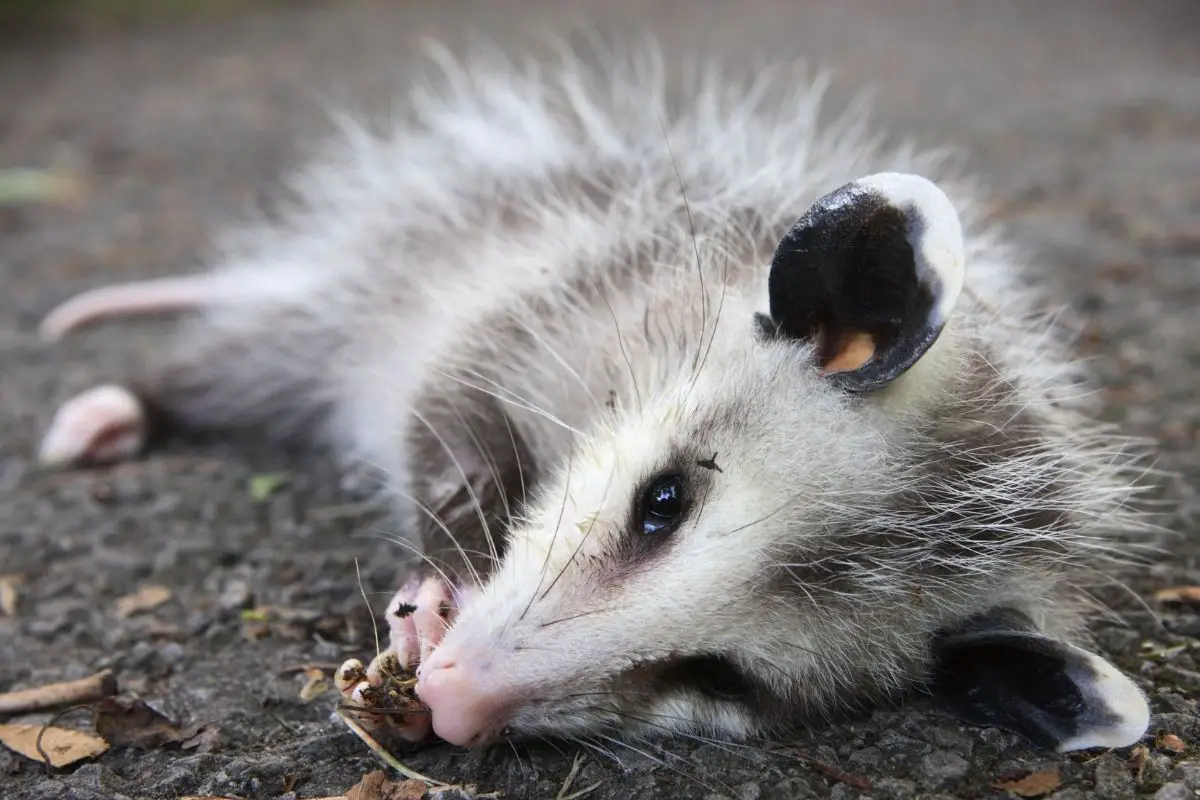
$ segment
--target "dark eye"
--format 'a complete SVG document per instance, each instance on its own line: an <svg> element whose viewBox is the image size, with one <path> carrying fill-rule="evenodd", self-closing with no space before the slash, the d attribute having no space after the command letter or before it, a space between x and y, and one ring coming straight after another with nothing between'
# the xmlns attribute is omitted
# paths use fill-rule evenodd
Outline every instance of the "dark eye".
<svg viewBox="0 0 1200 800"><path fill-rule="evenodd" d="M677 475L669 475L657 478L647 487L641 499L640 508L641 533L651 535L670 532L683 514L683 479Z"/></svg>

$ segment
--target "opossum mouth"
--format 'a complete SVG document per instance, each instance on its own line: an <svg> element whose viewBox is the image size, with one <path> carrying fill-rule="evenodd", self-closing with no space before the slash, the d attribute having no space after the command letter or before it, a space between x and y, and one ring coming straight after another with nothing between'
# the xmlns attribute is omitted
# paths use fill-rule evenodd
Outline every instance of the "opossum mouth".
<svg viewBox="0 0 1200 800"><path fill-rule="evenodd" d="M732 657L724 654L695 654L682 656L672 656L665 659L639 664L628 672L631 682L653 686L658 692L691 692L718 701L756 704L771 693L764 683L749 672Z"/></svg>
<svg viewBox="0 0 1200 800"><path fill-rule="evenodd" d="M700 696L710 701L756 707L770 693L764 684L746 671L731 657L718 654L692 654L638 662L619 672L595 690L529 699L498 733L499 740L519 740L587 733L603 727L617 732L632 721L641 725L649 724L634 709L644 708L649 698L659 696Z"/></svg>

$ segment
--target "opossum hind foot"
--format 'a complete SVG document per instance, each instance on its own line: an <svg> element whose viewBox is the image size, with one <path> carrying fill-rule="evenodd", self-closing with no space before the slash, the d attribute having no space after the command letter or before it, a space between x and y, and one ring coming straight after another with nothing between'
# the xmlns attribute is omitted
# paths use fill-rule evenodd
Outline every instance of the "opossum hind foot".
<svg viewBox="0 0 1200 800"><path fill-rule="evenodd" d="M110 463L130 458L138 454L144 447L148 429L146 412L140 399L127 388L114 384L104 384L75 396L60 407L40 445L38 459L45 466L67 466Z"/></svg>

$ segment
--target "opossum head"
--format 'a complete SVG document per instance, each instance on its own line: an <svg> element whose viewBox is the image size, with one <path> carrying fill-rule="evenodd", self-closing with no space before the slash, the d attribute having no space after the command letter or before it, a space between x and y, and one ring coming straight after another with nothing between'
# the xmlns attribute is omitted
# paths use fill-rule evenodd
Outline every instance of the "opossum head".
<svg viewBox="0 0 1200 800"><path fill-rule="evenodd" d="M730 301L721 332L706 344L706 365L680 364L675 376L644 389L638 404L597 423L515 526L502 561L421 669L418 688L440 737L461 745L481 744L503 736L638 735L673 731L739 737L921 686L968 719L1007 727L1048 748L1128 745L1142 736L1148 721L1146 701L1133 684L1101 657L1069 643L1071 609L1058 605L1063 572L1087 554L1091 519L1104 510L1108 476L1029 388L1008 374L964 306L964 236L952 201L929 180L884 173L844 186L819 200L780 240L767 277L765 309Z"/></svg>

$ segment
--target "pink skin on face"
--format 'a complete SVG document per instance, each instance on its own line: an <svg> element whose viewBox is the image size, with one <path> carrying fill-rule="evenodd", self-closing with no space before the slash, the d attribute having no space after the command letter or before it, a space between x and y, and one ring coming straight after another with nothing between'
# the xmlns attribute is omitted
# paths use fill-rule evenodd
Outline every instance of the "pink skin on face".
<svg viewBox="0 0 1200 800"><path fill-rule="evenodd" d="M417 694L431 710L433 732L445 741L460 746L471 746L495 735L503 725L507 712L518 699L515 694L498 685L489 654L482 652L465 652L463 648L452 645L448 648L439 648L434 650L429 660L422 663L418 671Z"/></svg>

